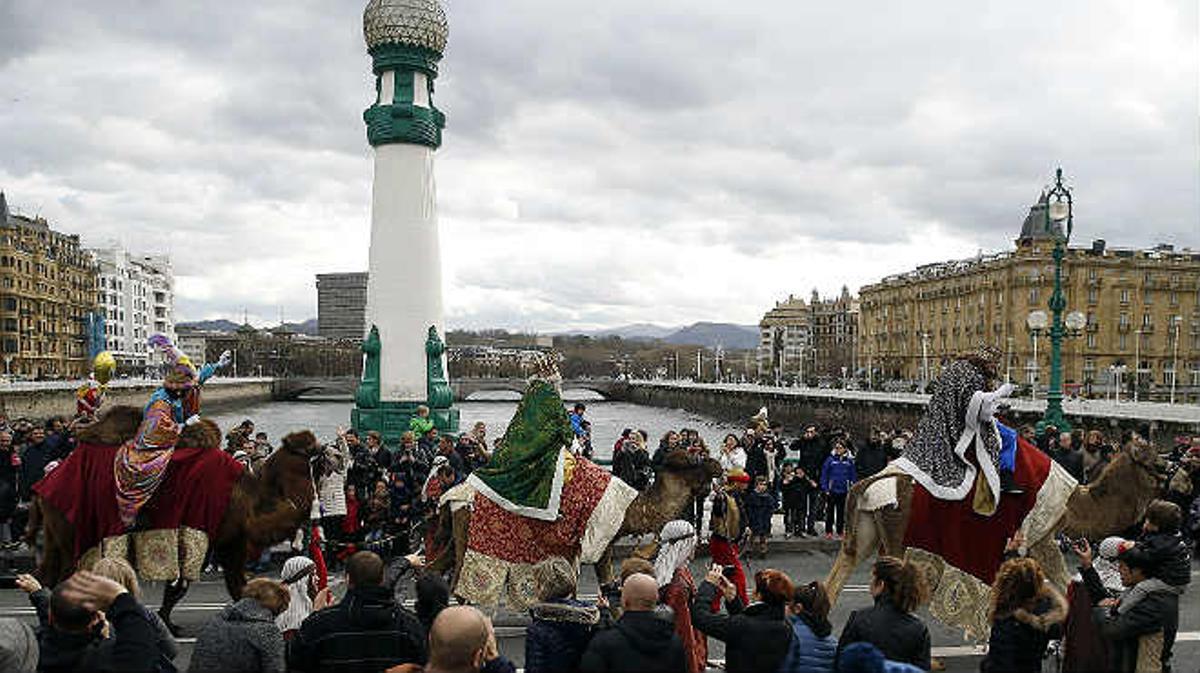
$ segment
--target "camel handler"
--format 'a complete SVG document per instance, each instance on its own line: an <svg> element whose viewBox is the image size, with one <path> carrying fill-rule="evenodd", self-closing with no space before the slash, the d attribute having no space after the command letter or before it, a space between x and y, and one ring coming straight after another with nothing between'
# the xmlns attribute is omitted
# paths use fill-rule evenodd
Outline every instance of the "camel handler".
<svg viewBox="0 0 1200 673"><path fill-rule="evenodd" d="M135 437L118 449L114 462L118 510L122 522L128 530L134 527L140 510L151 498L161 482L183 427L199 421L201 385L219 369L227 365L232 357L230 351L223 352L217 363L206 364L197 371L189 358L184 354L164 335L155 334L147 341L165 354L169 368L162 386L152 394L143 412L143 419Z"/></svg>
<svg viewBox="0 0 1200 673"><path fill-rule="evenodd" d="M709 543L710 553L713 563L722 565L727 571L726 577L732 581L744 605L749 605L745 572L740 560L739 544L745 536L747 525L744 520L741 496L751 480L744 470L736 468L728 472L723 486L714 485L712 509L710 519L710 534Z"/></svg>

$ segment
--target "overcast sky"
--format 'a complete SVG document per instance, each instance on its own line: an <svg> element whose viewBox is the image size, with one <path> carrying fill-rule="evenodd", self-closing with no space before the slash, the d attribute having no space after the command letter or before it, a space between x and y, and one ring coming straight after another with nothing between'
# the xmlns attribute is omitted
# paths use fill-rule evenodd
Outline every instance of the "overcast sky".
<svg viewBox="0 0 1200 673"><path fill-rule="evenodd" d="M1061 162L1075 191L1077 243L1100 237L1120 246L1200 246L1200 25L1195 1L958 2L697 2L693 0L449 0L450 38L434 98L448 119L437 168L448 324L550 330L647 322L682 324L702 320L754 323L777 299L818 289L826 295L925 263L1009 248L1030 204ZM176 263L179 319L249 316L254 323L316 316L314 274L366 268L372 165L361 114L374 92L361 32L362 0L181 1L0 0L0 185L11 204L95 245L114 240L139 251L170 251Z"/></svg>

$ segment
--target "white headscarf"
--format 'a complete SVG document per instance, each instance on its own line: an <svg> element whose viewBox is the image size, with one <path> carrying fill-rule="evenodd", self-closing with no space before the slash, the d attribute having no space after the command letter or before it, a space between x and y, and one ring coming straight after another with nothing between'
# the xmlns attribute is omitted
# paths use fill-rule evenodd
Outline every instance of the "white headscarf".
<svg viewBox="0 0 1200 673"><path fill-rule="evenodd" d="M276 617L276 624L281 632L298 629L303 621L311 614L313 607L308 591L312 571L315 567L314 561L306 556L293 556L285 562L281 571L281 580L286 584L290 597L287 609Z"/></svg>
<svg viewBox="0 0 1200 673"><path fill-rule="evenodd" d="M669 584L678 568L687 566L694 552L697 543L695 527L690 522L678 519L667 522L660 533L660 546L654 563L656 579L660 587Z"/></svg>

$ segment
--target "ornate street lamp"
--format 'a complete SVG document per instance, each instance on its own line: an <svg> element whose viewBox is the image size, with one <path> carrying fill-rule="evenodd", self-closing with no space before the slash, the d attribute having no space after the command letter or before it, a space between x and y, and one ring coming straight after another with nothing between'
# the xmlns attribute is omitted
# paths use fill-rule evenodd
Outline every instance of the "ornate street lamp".
<svg viewBox="0 0 1200 673"><path fill-rule="evenodd" d="M1046 229L1055 235L1053 257L1055 264L1055 279L1053 293L1048 303L1053 317L1050 328L1051 346L1051 369L1046 411L1037 428L1039 435L1048 426L1052 425L1061 432L1069 432L1071 428L1062 412L1062 365L1061 358L1062 342L1065 332L1063 314L1066 307L1066 300L1062 287L1062 265L1067 245L1073 229L1073 206L1071 193L1063 184L1061 167L1056 170L1055 186L1047 193Z"/></svg>

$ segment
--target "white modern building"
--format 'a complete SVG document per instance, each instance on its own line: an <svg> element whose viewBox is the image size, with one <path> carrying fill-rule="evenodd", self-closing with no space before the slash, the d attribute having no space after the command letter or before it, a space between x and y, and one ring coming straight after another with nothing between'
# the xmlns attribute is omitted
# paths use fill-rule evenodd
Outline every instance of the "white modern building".
<svg viewBox="0 0 1200 673"><path fill-rule="evenodd" d="M104 312L106 347L114 356L123 370L140 373L147 367L158 364L162 357L147 345L147 338L154 333L162 333L175 341L174 296L174 278L170 258L164 255L136 255L121 247L115 245L89 251L99 266L98 285L98 302Z"/></svg>

